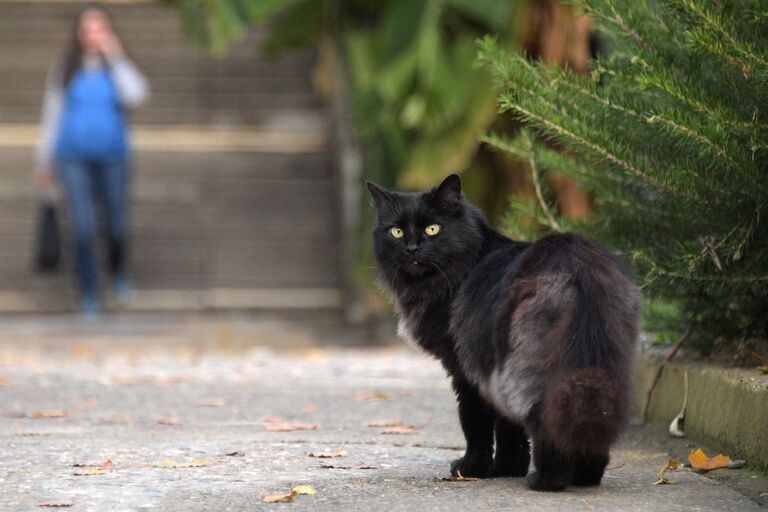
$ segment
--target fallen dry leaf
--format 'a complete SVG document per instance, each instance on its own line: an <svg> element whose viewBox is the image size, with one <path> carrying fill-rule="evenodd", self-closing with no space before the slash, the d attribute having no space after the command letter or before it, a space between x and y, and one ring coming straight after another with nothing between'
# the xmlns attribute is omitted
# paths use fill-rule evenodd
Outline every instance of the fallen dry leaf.
<svg viewBox="0 0 768 512"><path fill-rule="evenodd" d="M106 415L99 418L96 423L100 425L106 425L118 423L128 423L134 421L135 417L128 413L113 413L115 414Z"/></svg>
<svg viewBox="0 0 768 512"><path fill-rule="evenodd" d="M159 418L158 417L157 423L159 424L171 426L176 426L181 425L181 419L175 416L164 416Z"/></svg>
<svg viewBox="0 0 768 512"><path fill-rule="evenodd" d="M325 464L321 464L321 468L327 469L348 470L365 470L378 469L378 467L362 463L354 465L345 465Z"/></svg>
<svg viewBox="0 0 768 512"><path fill-rule="evenodd" d="M30 414L30 417L35 418L57 418L69 416L69 412L64 410L59 410L57 409L55 410L37 411Z"/></svg>
<svg viewBox="0 0 768 512"><path fill-rule="evenodd" d="M203 400L197 403L197 407L219 407L223 406L227 404L227 400L220 398L214 398Z"/></svg>
<svg viewBox="0 0 768 512"><path fill-rule="evenodd" d="M179 462L168 459L151 464L152 467L171 468L181 468L200 467L209 465L210 461L206 459L197 459L192 461L184 462Z"/></svg>
<svg viewBox="0 0 768 512"><path fill-rule="evenodd" d="M77 476L91 476L103 474L110 472L112 468L92 467L80 469L75 470L73 474Z"/></svg>
<svg viewBox="0 0 768 512"><path fill-rule="evenodd" d="M280 494L263 496L262 501L266 503L288 502L292 502L297 495L313 495L317 493L312 486L304 485L302 486L294 486L290 492Z"/></svg>
<svg viewBox="0 0 768 512"><path fill-rule="evenodd" d="M266 503L291 502L292 502L296 495L292 492L288 492L280 494L272 495L267 495L262 497L262 501Z"/></svg>
<svg viewBox="0 0 768 512"><path fill-rule="evenodd" d="M91 476L103 474L110 472L114 468L111 459L105 459L105 460L90 464L74 464L75 467L79 468L74 471L74 475L79 476Z"/></svg>
<svg viewBox="0 0 768 512"><path fill-rule="evenodd" d="M47 500L38 503L37 507L49 507L53 508L62 507L72 507L74 504L74 502L70 500Z"/></svg>
<svg viewBox="0 0 768 512"><path fill-rule="evenodd" d="M269 431L278 432L287 432L299 430L315 430L319 429L319 425L308 423L295 422L293 423L270 423L265 426L265 430Z"/></svg>
<svg viewBox="0 0 768 512"><path fill-rule="evenodd" d="M80 463L75 463L71 466L76 467L107 467L112 468L112 463L111 459L104 459L99 461L88 461Z"/></svg>
<svg viewBox="0 0 768 512"><path fill-rule="evenodd" d="M380 431L379 434L384 435L406 435L413 434L416 430L415 426L406 425L402 426L398 426L386 429Z"/></svg>
<svg viewBox="0 0 768 512"><path fill-rule="evenodd" d="M92 398L88 398L79 405L75 407L67 409L57 409L37 411L27 415L26 416L33 418L57 418L69 416L72 414L81 412L91 407L95 406L98 402L98 400Z"/></svg>
<svg viewBox="0 0 768 512"><path fill-rule="evenodd" d="M674 458L670 458L662 467L657 475L657 481L654 482L653 485L669 484L674 484L675 482L665 478L666 473L671 470L675 470L679 469L680 465L679 461Z"/></svg>
<svg viewBox="0 0 768 512"><path fill-rule="evenodd" d="M765 366L760 366L756 367L756 370L763 375L768 374L768 365L763 365Z"/></svg>
<svg viewBox="0 0 768 512"><path fill-rule="evenodd" d="M719 454L709 459L700 448L695 451L692 451L689 455L689 461L694 469L702 471L708 471L727 467L731 462L731 458L723 454Z"/></svg>
<svg viewBox="0 0 768 512"><path fill-rule="evenodd" d="M335 451L312 451L307 453L308 457L323 458L332 458L343 457L347 455L347 452L343 451L339 449Z"/></svg>
<svg viewBox="0 0 768 512"><path fill-rule="evenodd" d="M138 381L135 377L127 376L116 376L111 378L111 382L115 384L124 385L133 385L138 383Z"/></svg>
<svg viewBox="0 0 768 512"><path fill-rule="evenodd" d="M365 425L369 427L402 427L415 428L415 425L406 424L399 420L377 420L375 421L368 421Z"/></svg>
<svg viewBox="0 0 768 512"><path fill-rule="evenodd" d="M359 394L354 398L357 400L386 401L392 400L392 398L386 394L381 392L368 392Z"/></svg>
<svg viewBox="0 0 768 512"><path fill-rule="evenodd" d="M478 478L470 477L466 477L462 476L460 472L457 471L457 475L455 476L445 477L437 479L435 480L440 481L448 481L452 482L469 481L474 481L478 480Z"/></svg>

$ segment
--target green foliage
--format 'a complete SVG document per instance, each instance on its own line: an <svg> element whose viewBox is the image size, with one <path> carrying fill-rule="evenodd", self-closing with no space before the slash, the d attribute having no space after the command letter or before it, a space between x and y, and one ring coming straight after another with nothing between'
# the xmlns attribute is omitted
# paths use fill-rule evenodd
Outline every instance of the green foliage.
<svg viewBox="0 0 768 512"><path fill-rule="evenodd" d="M468 167L478 145L478 138L496 117L491 77L487 71L475 67L475 39L489 33L496 34L506 45L513 40L515 23L524 2L501 2L491 0L168 0L180 6L185 27L195 40L220 54L252 24L270 21L270 27L262 48L268 53L317 44L323 34L335 37L347 59L356 118L366 158L366 175L391 186L397 185L407 188L429 187L441 176Z"/></svg>
<svg viewBox="0 0 768 512"><path fill-rule="evenodd" d="M168 2L176 5L181 9L182 20L185 30L200 45L209 48L215 53L220 54L227 50L232 42L242 36L247 28L252 24L262 22L287 10L299 3L314 3L297 0L168 0Z"/></svg>
<svg viewBox="0 0 768 512"><path fill-rule="evenodd" d="M515 40L515 28L526 2L487 0L170 0L180 7L185 26L196 41L218 53L222 52L252 24L270 22L263 48L268 53L332 41L347 70L354 119L364 159L364 176L385 186L417 189L430 187L448 172L460 172L473 166L481 134L486 131L497 116L492 78L486 69L477 69L475 39L489 33L495 34L504 48ZM370 247L362 243L358 264L361 282L370 282ZM367 238L373 220L367 209L368 200L365 196L360 231Z"/></svg>
<svg viewBox="0 0 768 512"><path fill-rule="evenodd" d="M491 37L481 42L481 61L492 71L501 90L499 108L535 129L538 141L528 153L519 155L520 142L490 135L488 142L523 159L532 157L542 171L556 170L576 178L596 198L597 216L576 226L616 247L633 266L647 295L681 301L686 316L695 315L702 328L697 331L711 341L718 337L768 339L768 175L768 30L768 2L685 0L658 2L636 2L629 0L581 0L576 3L593 16L610 47L609 56L595 61L591 76L581 76L563 68L531 61L521 54L508 55Z"/></svg>
<svg viewBox="0 0 768 512"><path fill-rule="evenodd" d="M518 3L509 2L454 0L390 0L382 9L376 26L356 27L349 31L346 39L356 110L371 176L381 176L385 183L413 189L431 186L440 176L465 169L476 151L480 134L489 127L496 116L491 78L487 71L475 69L474 39L489 32L500 34L505 43L510 41Z"/></svg>

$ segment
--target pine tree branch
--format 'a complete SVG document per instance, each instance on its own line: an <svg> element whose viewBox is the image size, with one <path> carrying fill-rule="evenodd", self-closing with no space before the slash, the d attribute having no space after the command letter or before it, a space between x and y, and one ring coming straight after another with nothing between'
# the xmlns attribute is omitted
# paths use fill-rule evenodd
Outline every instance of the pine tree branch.
<svg viewBox="0 0 768 512"><path fill-rule="evenodd" d="M523 118L533 122L564 138L569 139L573 142L593 152L623 169L633 175L638 177L655 188L669 192L680 192L672 189L654 177L643 172L629 162L620 158L605 148L593 143L561 126L514 103L510 103L505 106L519 113Z"/></svg>
<svg viewBox="0 0 768 512"><path fill-rule="evenodd" d="M708 43L702 37L697 40L708 49L714 53L719 55L729 62L736 66L741 68L745 65L745 61L751 61L752 63L764 68L768 67L768 60L764 59L753 49L751 44L740 41L729 31L715 14L704 8L696 2L688 0L677 1L679 6L685 9L699 20L702 29L708 28L718 35L717 42L721 44L713 44L713 40ZM741 56L741 59L736 59L727 50ZM727 43L728 48L724 47Z"/></svg>
<svg viewBox="0 0 768 512"><path fill-rule="evenodd" d="M766 180L758 180L747 171L744 166L731 157L724 146L715 142L700 132L679 123L658 113L650 115L614 103L609 100L578 84L578 78L566 79L559 82L571 91L600 104L610 109L647 123L659 122L675 131L690 137L712 148L720 158L735 168L755 187L762 190L766 188Z"/></svg>

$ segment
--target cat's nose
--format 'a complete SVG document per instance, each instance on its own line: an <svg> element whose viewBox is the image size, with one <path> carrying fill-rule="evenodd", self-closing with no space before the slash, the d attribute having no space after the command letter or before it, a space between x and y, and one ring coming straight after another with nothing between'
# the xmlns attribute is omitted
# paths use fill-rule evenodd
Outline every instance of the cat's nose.
<svg viewBox="0 0 768 512"><path fill-rule="evenodd" d="M416 254L419 250L419 246L414 244L410 244L412 245L407 245L405 249L407 253L411 255Z"/></svg>

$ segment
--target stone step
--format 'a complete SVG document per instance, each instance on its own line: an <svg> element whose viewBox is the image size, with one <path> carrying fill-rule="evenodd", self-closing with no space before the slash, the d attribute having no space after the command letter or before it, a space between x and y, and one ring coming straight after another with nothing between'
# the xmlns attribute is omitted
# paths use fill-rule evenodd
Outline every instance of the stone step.
<svg viewBox="0 0 768 512"><path fill-rule="evenodd" d="M215 151L202 154L184 151L159 151L139 150L134 153L135 168L142 172L148 172L150 178L160 185L178 182L196 182L204 179L212 181L232 180L237 181L276 180L318 182L329 182L334 178L328 154L322 152L288 153L267 153L236 151ZM25 183L29 180L33 162L33 153L30 145L25 147L3 148L0 154L0 179L18 183ZM4 188L0 186L0 198L4 197L3 192Z"/></svg>
<svg viewBox="0 0 768 512"><path fill-rule="evenodd" d="M301 111L293 108L280 111L276 109L266 107L249 109L241 109L234 106L227 108L211 108L205 109L199 106L190 107L190 109L153 107L151 105L131 114L131 119L138 124L155 125L195 124L200 125L259 125L282 124L299 128L301 120L316 114L317 110ZM0 105L0 123L37 123L40 119L40 107L28 106L12 107Z"/></svg>
<svg viewBox="0 0 768 512"><path fill-rule="evenodd" d="M314 51L296 51L268 60L257 52L265 30L252 30L219 59L195 47L181 31L178 11L160 2L130 3L111 7L126 45L152 83L152 102L132 115L135 148L131 224L132 235L131 274L137 285L135 308L339 308L342 304L336 181L330 151L325 109L311 87ZM54 1L0 2L0 247L0 311L62 310L74 301L71 227L61 197L59 205L65 251L62 272L40 278L31 271L38 207L31 174L43 90L48 69L66 46L72 18L84 3Z"/></svg>
<svg viewBox="0 0 768 512"><path fill-rule="evenodd" d="M247 92L231 93L224 93L188 90L167 91L155 90L151 96L151 103L143 106L141 110L158 109L177 109L191 111L197 110L206 111L236 107L243 110L256 110L313 109L322 107L322 103L316 95L310 94L287 94L282 92L264 93ZM0 105L13 105L17 110L28 106L40 109L41 99L41 92L34 90L17 90L1 89L0 94Z"/></svg>
<svg viewBox="0 0 768 512"><path fill-rule="evenodd" d="M290 76L269 75L247 76L197 73L177 76L165 74L150 76L153 94L174 92L189 93L232 94L242 96L253 94L266 94L311 95L315 94L311 84L306 80L300 80ZM12 72L3 73L3 86L0 90L0 94L8 93L29 92L31 84L44 84L46 74L42 71L21 71L17 69ZM32 89L42 95L43 85Z"/></svg>

